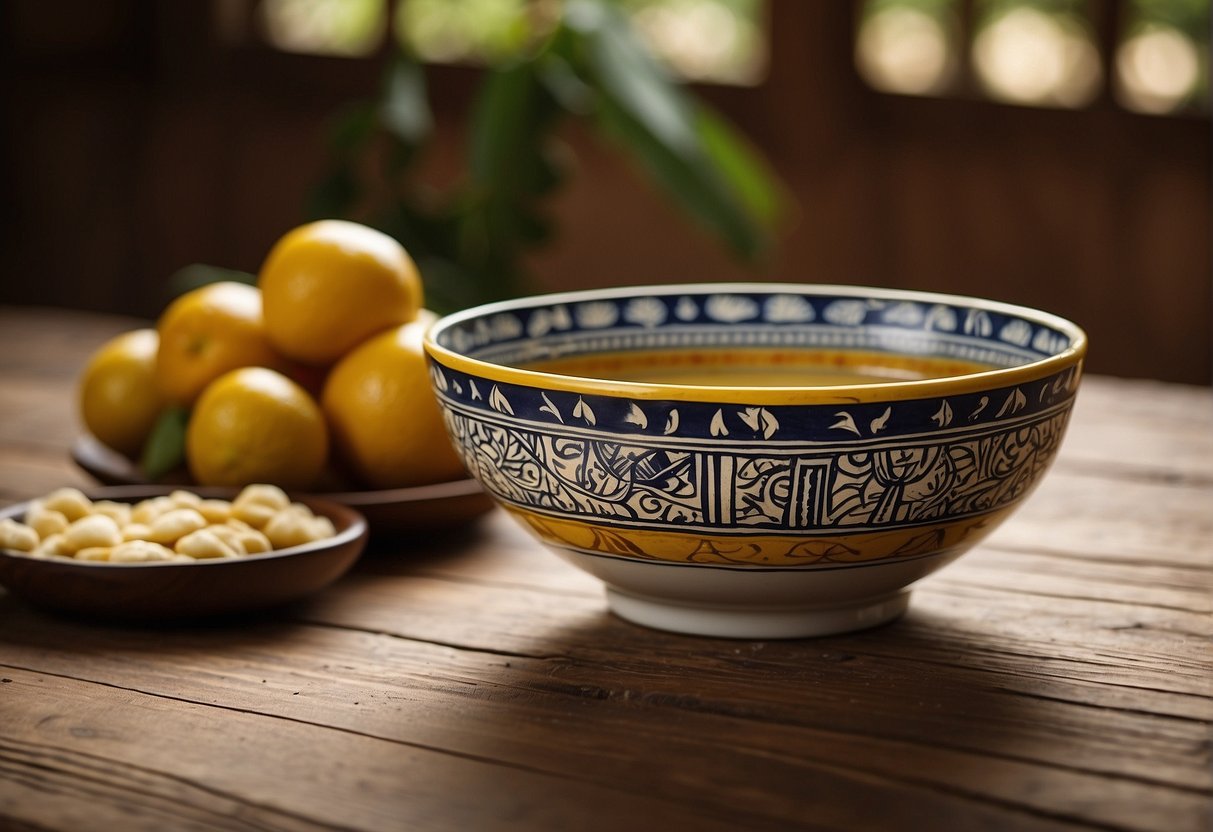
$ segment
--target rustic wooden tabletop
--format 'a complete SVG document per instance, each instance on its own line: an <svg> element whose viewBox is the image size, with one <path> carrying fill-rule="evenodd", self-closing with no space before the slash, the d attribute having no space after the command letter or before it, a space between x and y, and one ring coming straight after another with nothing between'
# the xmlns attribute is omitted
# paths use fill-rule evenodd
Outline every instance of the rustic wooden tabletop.
<svg viewBox="0 0 1213 832"><path fill-rule="evenodd" d="M990 829L1209 830L1213 788L1210 727L1213 713L1213 391L1158 383L1088 378L1060 457L1038 492L988 542L917 587L909 614L890 626L854 635L778 643L682 637L638 628L608 614L599 585L539 547L504 516L491 514L471 528L371 551L345 579L313 599L267 615L189 627L102 625L50 616L0 592L0 828L33 830L377 829ZM64 484L90 485L66 455L76 428L73 379L91 348L133 322L78 313L0 309L0 503L23 500Z"/></svg>

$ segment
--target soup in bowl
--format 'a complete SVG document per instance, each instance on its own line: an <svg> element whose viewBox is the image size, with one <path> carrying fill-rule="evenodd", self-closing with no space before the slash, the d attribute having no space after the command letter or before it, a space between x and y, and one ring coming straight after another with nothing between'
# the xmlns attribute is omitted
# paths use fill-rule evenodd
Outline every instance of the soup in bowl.
<svg viewBox="0 0 1213 832"><path fill-rule="evenodd" d="M680 632L749 638L812 636L863 628L890 620L906 609L910 584L958 557L992 531L1035 486L1058 450L1077 389L1087 340L1077 325L1043 312L974 298L854 287L775 284L722 284L598 290L528 298L483 306L442 318L426 336L433 383L452 440L467 467L498 503L555 552L604 581L611 610L632 622Z"/></svg>

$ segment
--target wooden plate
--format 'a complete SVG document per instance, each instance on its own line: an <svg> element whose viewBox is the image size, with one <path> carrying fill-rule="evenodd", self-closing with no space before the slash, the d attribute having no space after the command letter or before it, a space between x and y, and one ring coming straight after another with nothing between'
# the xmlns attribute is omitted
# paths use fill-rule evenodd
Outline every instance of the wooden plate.
<svg viewBox="0 0 1213 832"><path fill-rule="evenodd" d="M491 499L476 480L469 478L436 484L400 489L327 491L316 496L351 507L363 514L376 538L423 532L435 532L458 527L487 512L494 506ZM89 435L82 435L76 439L71 448L72 459L82 469L104 485L148 485L142 473L132 461L105 446ZM180 484L194 488L183 471L165 478L164 484Z"/></svg>
<svg viewBox="0 0 1213 832"><path fill-rule="evenodd" d="M336 537L286 549L230 560L125 564L36 558L0 549L0 583L15 595L38 607L90 617L132 621L191 619L250 611L289 602L316 592L341 577L361 555L367 540L367 524L360 512L331 501L307 495L291 495L334 522ZM92 490L89 498L133 502L170 492L172 487L123 486ZM29 502L0 509L0 517L23 518ZM201 495L229 499L237 492L223 489L192 489Z"/></svg>

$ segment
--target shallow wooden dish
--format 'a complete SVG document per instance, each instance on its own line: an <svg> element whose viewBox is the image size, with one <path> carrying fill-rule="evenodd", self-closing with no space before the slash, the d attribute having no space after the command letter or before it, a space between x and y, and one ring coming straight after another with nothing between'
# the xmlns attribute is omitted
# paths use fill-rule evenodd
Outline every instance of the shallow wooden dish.
<svg viewBox="0 0 1213 832"><path fill-rule="evenodd" d="M467 478L438 484L399 489L326 491L315 496L357 509L364 516L375 537L391 537L422 532L435 532L458 527L492 509L494 504L476 479ZM81 435L72 444L71 455L74 462L83 470L104 485L147 485L147 481L135 463L105 446L90 435ZM193 486L183 472L166 478L165 483Z"/></svg>
<svg viewBox="0 0 1213 832"><path fill-rule="evenodd" d="M292 601L314 593L340 578L358 559L369 535L366 520L358 511L330 500L295 494L292 498L309 506L314 513L329 517L338 531L335 537L309 544L233 560L136 564L115 564L54 559L39 559L0 549L0 583L13 594L38 607L90 617L131 621L184 620L251 611ZM132 502L171 492L172 487L124 486L91 490L90 499ZM0 517L22 518L30 503L19 503L0 510ZM204 496L231 499L236 491L221 489L192 489Z"/></svg>

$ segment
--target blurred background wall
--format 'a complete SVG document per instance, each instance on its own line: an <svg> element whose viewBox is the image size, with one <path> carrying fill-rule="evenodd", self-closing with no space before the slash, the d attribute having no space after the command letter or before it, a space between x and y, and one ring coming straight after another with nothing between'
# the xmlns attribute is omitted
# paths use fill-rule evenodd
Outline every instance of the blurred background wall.
<svg viewBox="0 0 1213 832"><path fill-rule="evenodd" d="M769 257L756 267L743 266L671 205L609 145L581 129L567 131L574 176L550 201L560 234L529 263L537 290L717 279L872 284L974 294L1042 307L1077 320L1091 333L1091 371L1208 384L1213 356L1208 87L1208 0L877 0L873 2L769 0L629 0L625 5L666 61L746 133L783 179L796 207ZM6 211L1 303L57 305L154 317L166 301L168 275L193 262L256 271L273 240L305 218L306 199L328 166L327 124L346 103L374 94L392 41L402 37L431 62L430 97L440 138L425 160L426 178L438 185L459 177L468 111L485 55L500 57L518 14L559 13L558 3L521 0L219 0L164 3L153 0L9 0L0 6L4 95L0 144Z"/></svg>

